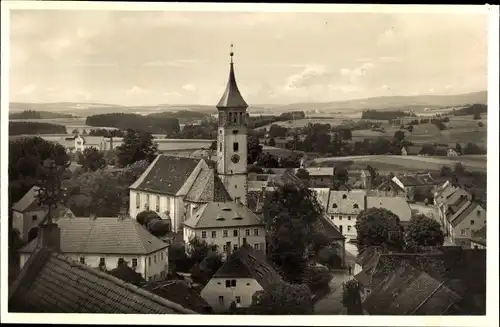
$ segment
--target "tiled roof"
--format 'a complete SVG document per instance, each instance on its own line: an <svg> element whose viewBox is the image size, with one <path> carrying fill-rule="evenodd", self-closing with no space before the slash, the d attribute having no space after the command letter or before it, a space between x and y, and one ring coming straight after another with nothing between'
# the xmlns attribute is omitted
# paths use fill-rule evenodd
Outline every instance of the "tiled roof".
<svg viewBox="0 0 500 327"><path fill-rule="evenodd" d="M475 242L484 246L486 246L487 233L486 229L486 225L480 229L476 231L472 232L472 236L471 240Z"/></svg>
<svg viewBox="0 0 500 327"><path fill-rule="evenodd" d="M61 313L126 313L149 314L195 314L195 312L123 281L97 269L92 268L49 250L42 248L33 254L23 268L18 278L9 288L9 311L16 312Z"/></svg>
<svg viewBox="0 0 500 327"><path fill-rule="evenodd" d="M317 220L317 224L316 227L318 231L324 233L329 237L335 240L345 240L345 238L342 234L334 224L330 218L323 216Z"/></svg>
<svg viewBox="0 0 500 327"><path fill-rule="evenodd" d="M398 267L383 280L372 292L363 303L363 308L372 315L410 315L414 314L437 315L445 314L451 305L455 304L461 300L461 297L447 287L441 282L435 279L428 274L410 265ZM432 301L432 305L428 305L428 301Z"/></svg>
<svg viewBox="0 0 500 327"><path fill-rule="evenodd" d="M186 281L180 280L172 280L156 283L149 283L145 287L145 289L152 293L179 304L198 313L202 314L211 313L213 308L202 298L198 292L191 287Z"/></svg>
<svg viewBox="0 0 500 327"><path fill-rule="evenodd" d="M309 173L310 176L326 176L333 177L334 175L334 168L332 167L309 167L304 169ZM296 170L295 168L295 174L299 169L298 167Z"/></svg>
<svg viewBox="0 0 500 327"><path fill-rule="evenodd" d="M457 200L452 203L449 204L446 213L446 219L451 223L455 221L459 215L469 207L472 203L466 196L462 194Z"/></svg>
<svg viewBox="0 0 500 327"><path fill-rule="evenodd" d="M13 205L12 210L20 212L30 211L27 209L33 210L33 205L34 205L38 208L37 198L36 198L39 187L35 185L17 202Z"/></svg>
<svg viewBox="0 0 500 327"><path fill-rule="evenodd" d="M216 107L219 109L228 108L237 108L246 109L248 106L241 94L238 88L234 72L234 66L232 62L230 65L230 71L228 80L226 88L224 93L221 98Z"/></svg>
<svg viewBox="0 0 500 327"><path fill-rule="evenodd" d="M69 219L65 218L58 221L58 225L61 230L61 253L92 254L148 254L166 248L167 244L163 242L151 234L141 225L134 219L129 218L121 219L114 217L100 217L95 219L83 218L79 218ZM23 253L29 253L34 251L37 243L37 239L35 239L28 244L19 251Z"/></svg>
<svg viewBox="0 0 500 327"><path fill-rule="evenodd" d="M404 197L385 197L367 196L367 208L384 208L392 212L398 216L402 222L406 222L410 220L411 216L411 209L409 205Z"/></svg>
<svg viewBox="0 0 500 327"><path fill-rule="evenodd" d="M356 215L365 209L365 200L366 192L362 190L346 191L335 191L331 190L328 203L328 214L347 214Z"/></svg>
<svg viewBox="0 0 500 327"><path fill-rule="evenodd" d="M451 221L452 226L457 226L465 219L471 215L474 211L479 210L481 207L478 203L474 202L468 202L468 204L464 210L462 210L460 214Z"/></svg>
<svg viewBox="0 0 500 327"><path fill-rule="evenodd" d="M202 169L199 173L189 191L185 197L185 201L186 200L194 202L203 203L215 201L216 202L231 201L231 198L222 182L213 169Z"/></svg>
<svg viewBox="0 0 500 327"><path fill-rule="evenodd" d="M139 178L130 188L143 191L166 194L175 195L180 190L192 173L196 166L200 163L200 159L175 156L159 155Z"/></svg>
<svg viewBox="0 0 500 327"><path fill-rule="evenodd" d="M108 273L117 278L131 284L138 286L146 282L145 280L140 273L137 272L126 264L119 264L117 267L108 272Z"/></svg>
<svg viewBox="0 0 500 327"><path fill-rule="evenodd" d="M258 216L245 206L239 203L230 201L226 202L211 202L201 205L197 212L185 221L183 225L193 228L218 228L227 227L263 225L264 224Z"/></svg>
<svg viewBox="0 0 500 327"><path fill-rule="evenodd" d="M229 257L219 270L214 274L213 278L254 278L262 287L265 291L271 285L282 280L281 278L271 264L267 262L263 254L257 251L252 247L248 245L243 245Z"/></svg>
<svg viewBox="0 0 500 327"><path fill-rule="evenodd" d="M318 201L323 207L325 209L329 208L328 207L329 200L330 196L330 189L328 188L311 188L309 189L313 191L316 193L316 197Z"/></svg>

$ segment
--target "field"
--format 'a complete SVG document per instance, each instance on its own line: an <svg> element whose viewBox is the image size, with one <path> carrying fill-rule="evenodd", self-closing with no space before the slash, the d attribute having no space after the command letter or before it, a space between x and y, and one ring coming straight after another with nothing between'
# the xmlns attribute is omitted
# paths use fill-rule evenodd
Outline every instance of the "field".
<svg viewBox="0 0 500 327"><path fill-rule="evenodd" d="M483 115L482 119L480 120L473 120L471 116L450 116L450 122L445 124L448 126L448 130L440 131L435 125L428 123L429 124L414 125L413 132L404 131L408 140L416 144L435 143L440 143L454 145L457 143L465 143L472 142L482 146L486 146L487 128L487 115ZM395 132L401 129L399 126L392 126L385 121L381 126L385 128L385 133L368 130L357 130L352 132L353 141L360 141L366 138L381 137L390 139L393 138ZM477 125L479 121L485 125L482 128Z"/></svg>
<svg viewBox="0 0 500 327"><path fill-rule="evenodd" d="M341 125L344 120L347 120L351 118L346 117L332 118L324 119L326 118L309 118L277 122L256 128L254 129L257 130L268 129L272 125L276 125L281 126L287 128L302 128L309 124L309 123L314 124L329 124L335 126Z"/></svg>
<svg viewBox="0 0 500 327"><path fill-rule="evenodd" d="M451 157L430 157L408 156L384 155L374 155L372 156L359 156L341 157L319 158L312 160L315 165L322 166L327 166L344 163L349 165L350 169L364 169L368 164L376 169L382 171L402 172L419 171L427 170L430 171L439 171L444 164L451 167L459 162L466 167L467 170L474 171L487 171L487 155Z"/></svg>

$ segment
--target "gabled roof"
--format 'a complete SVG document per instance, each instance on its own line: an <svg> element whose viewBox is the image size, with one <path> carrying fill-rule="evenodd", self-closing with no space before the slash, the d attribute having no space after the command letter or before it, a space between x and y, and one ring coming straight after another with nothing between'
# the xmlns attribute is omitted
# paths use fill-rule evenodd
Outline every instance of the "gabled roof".
<svg viewBox="0 0 500 327"><path fill-rule="evenodd" d="M248 105L243 98L238 88L236 81L234 70L234 65L232 61L230 64L230 69L229 76L227 84L225 91L222 96L216 107L219 109L229 108L233 108L246 109Z"/></svg>
<svg viewBox="0 0 500 327"><path fill-rule="evenodd" d="M12 210L19 212L24 212L29 211L36 210L39 208L37 200L37 193L40 188L38 186L34 185L20 200L13 205Z"/></svg>
<svg viewBox="0 0 500 327"><path fill-rule="evenodd" d="M334 240L344 240L346 239L332 221L332 220L325 216L321 216L317 221L316 224L315 228L316 228L318 232L323 233L328 237Z"/></svg>
<svg viewBox="0 0 500 327"><path fill-rule="evenodd" d="M230 201L232 200L225 187L222 182L213 169L202 169L197 176L191 188L187 194L184 199L188 201L196 202L200 203L213 202L213 201L218 202Z"/></svg>
<svg viewBox="0 0 500 327"><path fill-rule="evenodd" d="M467 202L467 204L463 207L465 207L451 222L452 226L457 226L465 219L471 215L474 211L482 209L482 208L478 203L474 202Z"/></svg>
<svg viewBox="0 0 500 327"><path fill-rule="evenodd" d="M346 191L336 191L332 190L329 195L328 208L327 210L328 214L347 214L356 215L365 209L365 203L366 191L362 190Z"/></svg>
<svg viewBox="0 0 500 327"><path fill-rule="evenodd" d="M420 314L429 315L441 315L446 313L450 307L460 301L461 297L441 282L432 277L428 274L412 266L402 266L397 268L375 288L363 303L363 308L372 315L416 315Z"/></svg>
<svg viewBox="0 0 500 327"><path fill-rule="evenodd" d="M216 272L212 278L254 278L262 287L265 291L273 284L281 281L281 278L271 264L267 262L263 254L257 251L252 247L248 245L243 245L229 257L219 270Z"/></svg>
<svg viewBox="0 0 500 327"><path fill-rule="evenodd" d="M151 234L141 225L136 220L131 218L119 219L115 217L100 217L93 219L87 218L61 219L57 222L61 230L61 253L67 253L90 254L118 254L143 255L153 253L169 246ZM37 242L37 237L18 251L22 253L30 253L35 250Z"/></svg>
<svg viewBox="0 0 500 327"><path fill-rule="evenodd" d="M237 202L227 201L229 202L211 202L201 205L197 212L185 221L183 225L193 228L217 228L243 226L253 226L264 225L260 218L247 207Z"/></svg>
<svg viewBox="0 0 500 327"><path fill-rule="evenodd" d="M401 222L405 222L410 220L411 216L411 209L405 197L400 197L376 196L367 196L367 208L384 208L394 213L399 217Z"/></svg>
<svg viewBox="0 0 500 327"><path fill-rule="evenodd" d="M123 281L97 269L92 268L44 248L33 253L16 280L9 288L9 311L17 312L60 313L126 313L149 314L195 314L195 312Z"/></svg>
<svg viewBox="0 0 500 327"><path fill-rule="evenodd" d="M170 280L156 283L148 283L145 287L145 289L152 293L179 304L186 308L187 308L201 314L212 313L212 308L201 295L185 281L181 280Z"/></svg>
<svg viewBox="0 0 500 327"><path fill-rule="evenodd" d="M134 184L130 188L130 189L163 194L176 195L178 191L182 188L189 177L200 162L200 159L184 157L163 155L158 155L155 159Z"/></svg>

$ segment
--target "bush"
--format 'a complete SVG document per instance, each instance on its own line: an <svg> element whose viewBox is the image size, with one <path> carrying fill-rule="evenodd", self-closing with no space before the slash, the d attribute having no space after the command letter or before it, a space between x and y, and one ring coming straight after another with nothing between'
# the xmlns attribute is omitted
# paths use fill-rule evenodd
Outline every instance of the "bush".
<svg viewBox="0 0 500 327"><path fill-rule="evenodd" d="M325 268L310 267L305 270L303 278L303 283L309 287L312 292L322 289L329 289L329 283L332 278L332 274L329 270Z"/></svg>
<svg viewBox="0 0 500 327"><path fill-rule="evenodd" d="M153 219L148 222L147 228L151 234L152 234L158 237L159 236L163 236L170 232L171 230L170 222L165 221L161 219L157 218L158 219Z"/></svg>
<svg viewBox="0 0 500 327"><path fill-rule="evenodd" d="M161 219L155 211L147 210L141 212L136 216L136 218L137 222L142 225L147 226L150 220L156 218Z"/></svg>
<svg viewBox="0 0 500 327"><path fill-rule="evenodd" d="M340 268L342 263L341 257L339 255L336 249L335 249L331 247L326 247L319 251L317 258L317 262L330 268Z"/></svg>

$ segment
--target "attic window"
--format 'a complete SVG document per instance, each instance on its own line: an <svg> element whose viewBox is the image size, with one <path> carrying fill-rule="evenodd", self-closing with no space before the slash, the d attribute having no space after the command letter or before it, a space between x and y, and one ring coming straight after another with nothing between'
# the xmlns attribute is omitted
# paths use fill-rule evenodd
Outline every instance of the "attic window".
<svg viewBox="0 0 500 327"><path fill-rule="evenodd" d="M342 198L345 199L347 198L347 195L345 194L343 194Z"/></svg>
<svg viewBox="0 0 500 327"><path fill-rule="evenodd" d="M216 220L221 221L225 220L225 218L224 217L218 216L216 219Z"/></svg>
<svg viewBox="0 0 500 327"><path fill-rule="evenodd" d="M233 130L232 133L234 134L238 134L238 130Z"/></svg>
<svg viewBox="0 0 500 327"><path fill-rule="evenodd" d="M231 208L223 208L222 210L227 212L231 211Z"/></svg>
<svg viewBox="0 0 500 327"><path fill-rule="evenodd" d="M244 218L237 216L239 217L235 217L232 219L237 220L241 220Z"/></svg>
<svg viewBox="0 0 500 327"><path fill-rule="evenodd" d="M337 208L337 204L335 203L333 203L332 206L332 208Z"/></svg>
<svg viewBox="0 0 500 327"><path fill-rule="evenodd" d="M359 207L357 203L356 202L353 206L353 208L358 209Z"/></svg>

